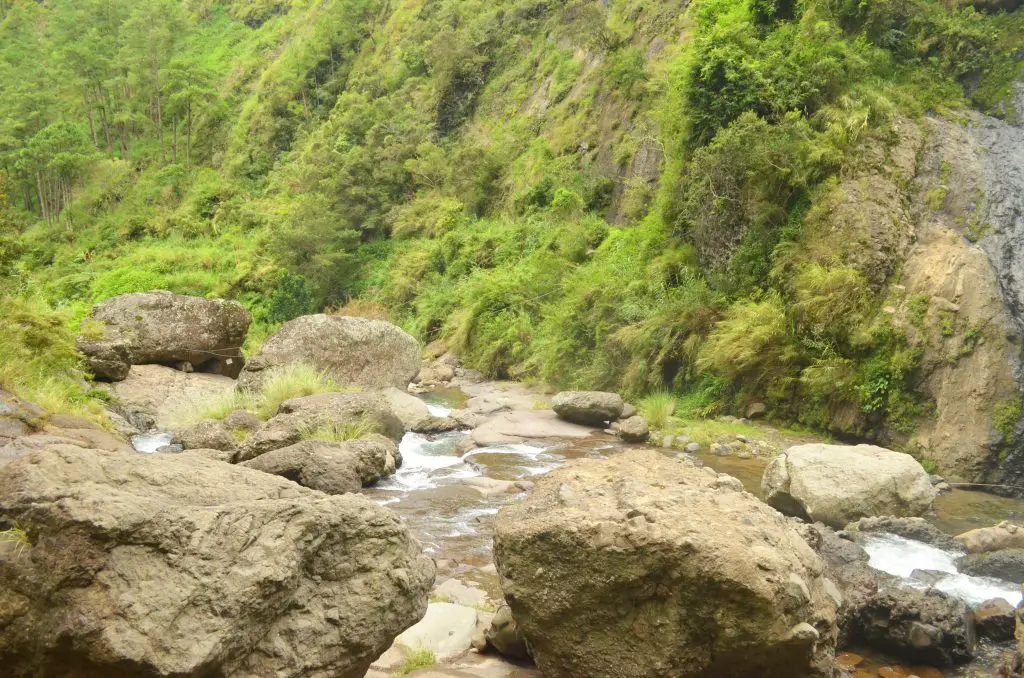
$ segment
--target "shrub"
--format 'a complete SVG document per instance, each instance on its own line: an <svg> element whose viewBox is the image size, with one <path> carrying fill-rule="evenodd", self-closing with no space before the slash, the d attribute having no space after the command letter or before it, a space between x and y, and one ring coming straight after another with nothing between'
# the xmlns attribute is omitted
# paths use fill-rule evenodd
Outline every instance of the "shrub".
<svg viewBox="0 0 1024 678"><path fill-rule="evenodd" d="M674 395L663 392L658 393L654 393L642 399L639 404L639 411L651 426L656 429L664 429L669 419L675 412L677 403Z"/></svg>
<svg viewBox="0 0 1024 678"><path fill-rule="evenodd" d="M332 392L342 390L337 384L308 364L296 363L277 368L268 375L256 399L256 415L263 419L268 419L276 414L281 404L287 400L327 392Z"/></svg>

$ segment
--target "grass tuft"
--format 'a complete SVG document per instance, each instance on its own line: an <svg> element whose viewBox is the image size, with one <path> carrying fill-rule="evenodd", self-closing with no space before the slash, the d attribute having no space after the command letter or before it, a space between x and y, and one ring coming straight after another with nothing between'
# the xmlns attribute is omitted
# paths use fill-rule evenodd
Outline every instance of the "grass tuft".
<svg viewBox="0 0 1024 678"><path fill-rule="evenodd" d="M368 418L363 418L353 421L336 424L330 424L315 426L300 426L298 431L301 440L310 440L328 442L344 442L361 439L380 432L377 424Z"/></svg>
<svg viewBox="0 0 1024 678"><path fill-rule="evenodd" d="M19 557L23 554L25 550L31 548L32 544L26 530L16 523L13 527L5 530L0 531L0 542L14 544L15 555Z"/></svg>
<svg viewBox="0 0 1024 678"><path fill-rule="evenodd" d="M396 675L405 675L418 669L428 667L434 665L437 660L433 652L425 648L417 648L409 652L404 663L398 670Z"/></svg>
<svg viewBox="0 0 1024 678"><path fill-rule="evenodd" d="M264 383L260 393L256 410L257 416L265 420L276 414L281 404L287 400L322 393L342 390L337 384L310 365L302 363L297 363L285 366L273 372Z"/></svg>
<svg viewBox="0 0 1024 678"><path fill-rule="evenodd" d="M654 393L642 399L639 404L638 409L651 427L657 429L663 429L668 422L670 417L675 413L677 402L675 396L670 393L663 392L659 393Z"/></svg>

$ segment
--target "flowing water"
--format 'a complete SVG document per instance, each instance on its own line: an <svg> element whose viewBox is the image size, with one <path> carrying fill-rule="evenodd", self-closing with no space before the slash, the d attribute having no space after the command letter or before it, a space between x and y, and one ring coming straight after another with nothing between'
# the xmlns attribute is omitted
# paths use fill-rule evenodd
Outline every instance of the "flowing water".
<svg viewBox="0 0 1024 678"><path fill-rule="evenodd" d="M170 433L162 432L155 432L151 433L141 434L130 437L130 443L137 452L149 454L155 453L161 447L171 444L172 436Z"/></svg>

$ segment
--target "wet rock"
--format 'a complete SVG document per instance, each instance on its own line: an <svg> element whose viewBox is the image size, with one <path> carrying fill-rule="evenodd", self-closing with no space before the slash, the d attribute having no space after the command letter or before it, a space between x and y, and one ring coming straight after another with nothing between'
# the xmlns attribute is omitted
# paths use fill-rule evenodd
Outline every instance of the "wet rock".
<svg viewBox="0 0 1024 678"><path fill-rule="evenodd" d="M642 417L637 415L627 419L620 421L616 433L624 442L638 443L647 441L649 437L649 427L647 421ZM671 439L669 443L671 446Z"/></svg>
<svg viewBox="0 0 1024 678"><path fill-rule="evenodd" d="M963 547L955 539L922 518L917 517L903 518L888 516L863 518L846 526L844 530L854 533L884 532L932 545L948 551L961 551Z"/></svg>
<svg viewBox="0 0 1024 678"><path fill-rule="evenodd" d="M859 518L873 516L919 516L931 508L935 494L927 475L918 462L908 455L869 445L850 446L817 444L806 444L792 447L772 461L765 470L762 480L762 491L766 502L785 514L821 522L839 528Z"/></svg>
<svg viewBox="0 0 1024 678"><path fill-rule="evenodd" d="M566 391L557 394L551 399L552 407L559 418L574 423L582 425L603 428L605 424L616 420L621 416L624 406L622 399L618 394L605 392Z"/></svg>
<svg viewBox="0 0 1024 678"><path fill-rule="evenodd" d="M229 451L236 448L234 439L229 431L221 421L207 420L174 432L173 442L181 445L183 449L213 449Z"/></svg>
<svg viewBox="0 0 1024 678"><path fill-rule="evenodd" d="M392 639L424 614L435 568L395 515L356 495L330 496L308 490L276 477L186 453L181 455L140 455L56 446L12 463L0 473L0 519L19 522L31 536L31 546L19 557L0 557L0 624L5 629L0 645L0 663L7 675L64 676L279 676L361 676Z"/></svg>
<svg viewBox="0 0 1024 678"><path fill-rule="evenodd" d="M395 472L399 457L397 446L390 440L381 436L375 438L343 442L306 441L284 448L273 450L243 463L243 466L286 478L306 487L329 494L342 494L359 491L363 487L372 485Z"/></svg>
<svg viewBox="0 0 1024 678"><path fill-rule="evenodd" d="M990 577L1017 583L1024 583L1024 549L1013 548L996 551L970 554L960 559L957 564L957 568L962 573L975 576Z"/></svg>
<svg viewBox="0 0 1024 678"><path fill-rule="evenodd" d="M177 454L183 452L185 448L180 444L168 444L157 448L156 453L163 454ZM229 456L230 458L230 451Z"/></svg>
<svg viewBox="0 0 1024 678"><path fill-rule="evenodd" d="M443 433L460 429L460 424L455 418L447 416L443 417L430 416L415 426L412 430L417 433L430 434Z"/></svg>
<svg viewBox="0 0 1024 678"><path fill-rule="evenodd" d="M89 368L97 378L119 381L127 376L131 365L152 364L176 365L190 370L236 377L245 363L241 351L250 322L249 314L238 302L178 295L164 290L115 296L96 305L82 324L82 332L76 341L78 348L86 357Z"/></svg>
<svg viewBox="0 0 1024 678"><path fill-rule="evenodd" d="M269 372L286 365L304 363L312 366L341 385L372 389L382 389L390 386L404 390L419 371L421 364L419 345L414 338L390 323L358 317L318 315L298 317L286 323L264 343L259 353L249 361L239 377L239 388L257 389Z"/></svg>
<svg viewBox="0 0 1024 678"><path fill-rule="evenodd" d="M497 610L485 635L487 645L501 655L520 660L528 659L531 655L525 638L515 621L508 605L502 605Z"/></svg>
<svg viewBox="0 0 1024 678"><path fill-rule="evenodd" d="M620 678L749 675L772 676L829 675L835 642L835 601L826 590L822 563L783 517L747 493L722 483L717 473L666 457L657 451L645 450L624 453L607 460L578 459L542 478L525 502L504 507L494 521L494 555L505 597L541 671L548 677Z"/></svg>
<svg viewBox="0 0 1024 678"><path fill-rule="evenodd" d="M949 666L968 662L974 655L976 637L972 614L963 602L935 589L922 592L908 587L894 587L879 592L862 607L856 619L856 639L878 649L892 653L908 661L937 666Z"/></svg>
<svg viewBox="0 0 1024 678"><path fill-rule="evenodd" d="M416 624L399 635L395 642L405 648L426 650L431 652L437 660L443 660L457 655L470 648L477 621L478 611L473 608L449 603L440 602L429 604L425 616Z"/></svg>
<svg viewBox="0 0 1024 678"><path fill-rule="evenodd" d="M980 636L989 638L996 641L1006 641L1014 639L1015 621L1016 617L1015 608L1002 598L994 598L982 603L974 609L974 619L977 632Z"/></svg>
<svg viewBox="0 0 1024 678"><path fill-rule="evenodd" d="M719 443L711 443L710 451L717 456L724 457L732 455L732 450L729 446Z"/></svg>
<svg viewBox="0 0 1024 678"><path fill-rule="evenodd" d="M289 400L282 403L277 414L269 420L244 443L239 451L239 460L243 461L272 450L290 446L300 441L304 432L321 427L365 426L397 442L404 436L404 427L401 421L392 411L388 403L380 395L371 393L325 393Z"/></svg>
<svg viewBox="0 0 1024 678"><path fill-rule="evenodd" d="M974 529L956 536L956 540L962 544L969 554L997 551L1007 549L1024 549L1024 528L1008 521L1004 521L992 527Z"/></svg>

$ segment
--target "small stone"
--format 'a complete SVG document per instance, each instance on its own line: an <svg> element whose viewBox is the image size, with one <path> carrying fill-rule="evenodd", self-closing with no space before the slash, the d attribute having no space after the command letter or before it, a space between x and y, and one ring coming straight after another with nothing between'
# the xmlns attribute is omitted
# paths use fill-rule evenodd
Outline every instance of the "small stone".
<svg viewBox="0 0 1024 678"><path fill-rule="evenodd" d="M685 450L690 453L696 453L700 451L701 447L699 443L691 442L685 445Z"/></svg>
<svg viewBox="0 0 1024 678"><path fill-rule="evenodd" d="M671 448L673 445L673 437L669 435L662 437L662 448Z"/></svg>
<svg viewBox="0 0 1024 678"><path fill-rule="evenodd" d="M738 453L737 458L743 460L748 460L752 458L752 455L750 451L745 450Z"/></svg>

